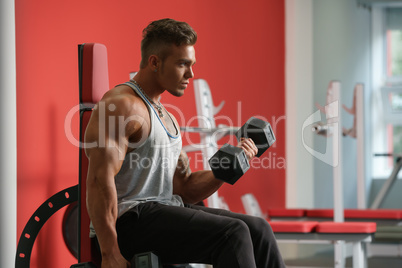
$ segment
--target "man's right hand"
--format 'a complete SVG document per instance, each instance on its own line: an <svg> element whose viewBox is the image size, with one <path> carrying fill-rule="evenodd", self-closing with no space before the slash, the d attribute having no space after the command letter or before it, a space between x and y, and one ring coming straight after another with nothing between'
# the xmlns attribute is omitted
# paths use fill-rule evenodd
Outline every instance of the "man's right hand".
<svg viewBox="0 0 402 268"><path fill-rule="evenodd" d="M101 267L104 268L130 268L131 266L131 264L120 254L116 254L118 255L115 255L107 257L102 257L102 262Z"/></svg>

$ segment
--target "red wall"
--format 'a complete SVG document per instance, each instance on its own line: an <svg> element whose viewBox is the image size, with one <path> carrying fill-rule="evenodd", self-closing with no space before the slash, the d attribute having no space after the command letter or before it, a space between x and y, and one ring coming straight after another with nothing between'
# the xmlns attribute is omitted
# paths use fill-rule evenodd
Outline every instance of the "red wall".
<svg viewBox="0 0 402 268"><path fill-rule="evenodd" d="M109 57L110 86L126 81L130 71L138 70L139 58L139 45L142 29L152 20L168 17L189 22L200 35L196 48L197 63L194 69L196 78L205 78L210 85L216 105L224 99L226 103L219 115L229 116L236 125L242 124L253 115L265 116L276 128L277 144L265 154L265 168L259 167L250 171L234 186L225 185L220 192L233 211L243 211L240 199L241 194L251 192L256 195L262 208L285 206L285 169L284 165L285 149L285 122L283 118L285 110L284 67L284 5L282 1L271 0L235 1L196 0L145 1L123 0L115 1L75 0L69 1L29 0L16 0L17 85L18 199L18 238L29 218L41 203L56 192L76 184L78 180L78 148L68 140L64 127L66 115L78 102L78 83L77 44L85 42L98 42L107 45ZM31 267L67 267L75 261L65 247L61 232L63 211L59 212L46 223L37 239L31 261ZM189 87L185 96L179 99L167 95L163 96L162 102L180 107L186 123L196 114L193 88ZM71 123L73 136L78 138L78 116L74 115ZM195 161L192 165L194 170L201 168ZM242 115L238 115L240 105Z"/></svg>

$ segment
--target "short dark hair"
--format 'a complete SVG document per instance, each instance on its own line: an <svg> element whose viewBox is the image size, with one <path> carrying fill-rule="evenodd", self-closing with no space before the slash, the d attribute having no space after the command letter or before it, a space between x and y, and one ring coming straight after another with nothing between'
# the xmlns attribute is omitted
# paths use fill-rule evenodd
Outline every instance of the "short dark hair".
<svg viewBox="0 0 402 268"><path fill-rule="evenodd" d="M141 44L141 58L140 68L144 68L147 64L148 58L152 55L156 55L163 60L167 57L168 47L173 44L177 46L186 45L194 45L197 40L197 34L190 25L185 22L182 22L167 18L151 22L143 31L143 38Z"/></svg>

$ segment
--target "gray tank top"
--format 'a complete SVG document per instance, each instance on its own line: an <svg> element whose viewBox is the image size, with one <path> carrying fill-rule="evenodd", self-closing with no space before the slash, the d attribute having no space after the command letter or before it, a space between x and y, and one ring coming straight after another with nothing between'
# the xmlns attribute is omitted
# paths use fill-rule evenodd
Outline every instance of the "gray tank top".
<svg viewBox="0 0 402 268"><path fill-rule="evenodd" d="M121 168L115 178L118 202L118 217L141 203L148 202L156 202L168 205L177 206L184 206L183 202L180 196L173 194L173 178L179 156L182 146L182 141L178 127L175 125L177 133L169 133L158 116L156 111L152 105L132 81L123 84L129 86L145 101L150 115L151 129L150 133L146 140L137 148L126 155ZM96 234L91 221L90 228L90 237L94 237Z"/></svg>
<svg viewBox="0 0 402 268"><path fill-rule="evenodd" d="M140 203L153 201L168 205L177 206L183 206L183 202L180 196L173 194L173 178L179 156L182 146L182 141L178 127L175 124L176 133L169 133L158 116L157 112L139 88L133 82L128 82L123 85L130 86L146 103L150 116L151 128L148 138L137 148L126 155L121 168L115 178L118 201L118 216L120 216Z"/></svg>

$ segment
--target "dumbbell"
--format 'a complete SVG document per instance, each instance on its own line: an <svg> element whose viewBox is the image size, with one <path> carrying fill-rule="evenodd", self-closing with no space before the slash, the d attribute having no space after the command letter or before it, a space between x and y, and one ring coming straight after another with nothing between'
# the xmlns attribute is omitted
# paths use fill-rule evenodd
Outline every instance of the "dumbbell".
<svg viewBox="0 0 402 268"><path fill-rule="evenodd" d="M145 253L136 254L132 259L130 263L131 263L131 268L162 268L162 263L159 257L152 252L143 252ZM97 266L91 262L86 262L84 263L80 263L70 266L70 268L97 268Z"/></svg>
<svg viewBox="0 0 402 268"><path fill-rule="evenodd" d="M229 144L224 144L209 160L209 164L213 173L216 178L233 185L249 168L250 166L249 162L243 149ZM258 150L257 157L259 157L277 140L269 123L255 117L251 117L235 134L239 142L241 138L251 138L255 144Z"/></svg>
<svg viewBox="0 0 402 268"><path fill-rule="evenodd" d="M83 263L79 263L71 265L70 268L97 268L97 267L94 263L90 262L87 262Z"/></svg>
<svg viewBox="0 0 402 268"><path fill-rule="evenodd" d="M131 261L131 267L134 268L162 268L162 263L159 257L152 252L143 252L145 253L136 254Z"/></svg>

